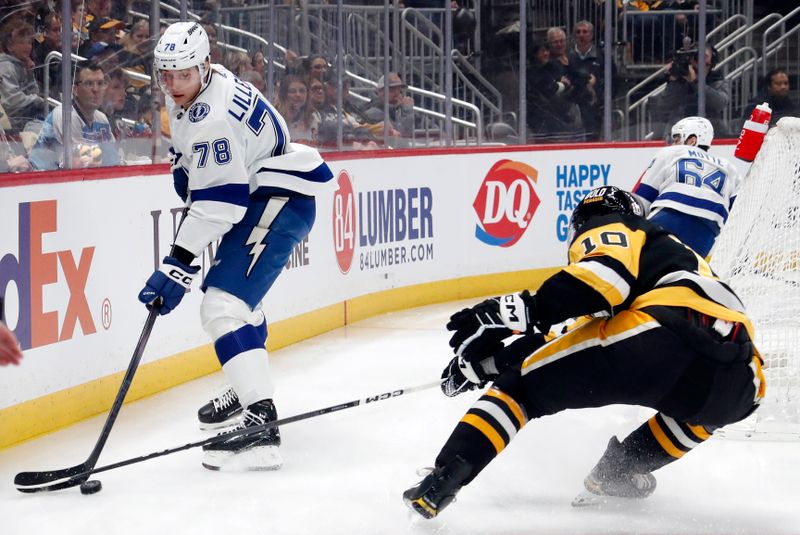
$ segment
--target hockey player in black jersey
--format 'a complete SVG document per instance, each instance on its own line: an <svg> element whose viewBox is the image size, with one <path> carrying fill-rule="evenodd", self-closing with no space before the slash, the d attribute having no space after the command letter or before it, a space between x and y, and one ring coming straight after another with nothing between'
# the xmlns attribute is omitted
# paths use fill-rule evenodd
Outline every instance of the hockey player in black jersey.
<svg viewBox="0 0 800 535"><path fill-rule="evenodd" d="M650 406L660 412L620 442L613 437L605 454L584 482L592 494L637 498L649 496L655 488L654 471L674 461L707 439L715 428L741 420L755 410L766 389L759 354L752 342L753 329L736 294L713 274L706 261L661 228L643 218L640 205L630 194L610 185L591 191L574 210L570 223L569 264L544 282L536 293L524 292L491 299L454 314L449 322L456 359L445 372L451 395L465 384L495 381L458 423L436 459L434 470L418 484L403 493L404 501L424 518L434 517L501 452L529 420L569 409L625 404ZM548 332L550 327L571 318L581 318L571 330L547 342L535 332ZM502 343L514 334L526 335L509 345Z"/></svg>

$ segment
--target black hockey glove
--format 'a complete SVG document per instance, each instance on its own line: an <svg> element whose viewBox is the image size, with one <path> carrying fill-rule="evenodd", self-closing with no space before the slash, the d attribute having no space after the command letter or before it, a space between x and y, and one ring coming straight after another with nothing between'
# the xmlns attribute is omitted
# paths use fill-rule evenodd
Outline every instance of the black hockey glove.
<svg viewBox="0 0 800 535"><path fill-rule="evenodd" d="M449 342L455 354L470 362L484 358L502 348L502 341L513 334L535 333L534 318L535 305L532 296L527 290L521 293L488 299L469 309L464 309L451 316L446 328L455 332Z"/></svg>
<svg viewBox="0 0 800 535"><path fill-rule="evenodd" d="M441 377L443 381L441 388L444 394L449 397L454 397L462 393L479 388L483 388L488 382L497 376L496 370L493 370L493 357L489 357L478 363L473 364L466 361L460 357L453 357L443 371ZM490 369L489 371L485 370L483 366L485 363Z"/></svg>
<svg viewBox="0 0 800 535"><path fill-rule="evenodd" d="M493 298L484 301L468 309L464 309L452 315L445 328L451 331L455 331L449 342L449 344L457 357L462 357L468 360L481 359L491 352L502 347L502 341L514 333L504 325L499 310L499 298Z"/></svg>
<svg viewBox="0 0 800 535"><path fill-rule="evenodd" d="M462 357L454 357L443 371L442 376L443 382L441 388L445 395L452 397L477 388L483 388L488 382L493 381L502 373L509 368L520 368L525 359L546 343L545 336L538 332L520 337L505 346L501 343L497 344L498 349L485 353L482 359L476 359L472 362L466 360Z"/></svg>

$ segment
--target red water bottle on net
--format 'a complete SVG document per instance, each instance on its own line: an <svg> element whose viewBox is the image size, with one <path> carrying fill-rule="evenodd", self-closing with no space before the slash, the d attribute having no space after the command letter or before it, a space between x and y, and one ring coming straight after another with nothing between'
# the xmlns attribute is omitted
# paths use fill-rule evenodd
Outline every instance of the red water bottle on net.
<svg viewBox="0 0 800 535"><path fill-rule="evenodd" d="M767 102L756 105L749 119L744 124L738 140L734 155L741 160L748 162L753 162L761 147L769 127L769 123L771 118L771 110Z"/></svg>

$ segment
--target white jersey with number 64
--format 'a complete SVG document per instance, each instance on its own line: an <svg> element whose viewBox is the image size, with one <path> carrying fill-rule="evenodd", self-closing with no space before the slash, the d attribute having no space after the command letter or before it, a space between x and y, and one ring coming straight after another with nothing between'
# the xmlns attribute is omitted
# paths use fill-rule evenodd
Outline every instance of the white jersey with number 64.
<svg viewBox="0 0 800 535"><path fill-rule="evenodd" d="M725 223L742 181L742 177L732 163L725 159L714 156L697 147L685 145L673 145L660 150L640 179L633 190L643 201L650 217L665 207L711 221L721 229Z"/></svg>

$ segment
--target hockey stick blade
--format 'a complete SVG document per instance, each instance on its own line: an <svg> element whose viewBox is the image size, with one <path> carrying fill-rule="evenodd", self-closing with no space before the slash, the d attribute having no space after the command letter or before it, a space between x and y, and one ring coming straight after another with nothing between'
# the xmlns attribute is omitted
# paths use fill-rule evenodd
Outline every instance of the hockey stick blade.
<svg viewBox="0 0 800 535"><path fill-rule="evenodd" d="M87 480L91 475L134 464L186 450L228 440L233 437L260 433L268 429L355 407L398 397L404 395L441 386L441 380L430 383L386 392L280 419L257 426L221 434L198 441L136 457L99 467L90 466L86 463L67 469L45 472L22 472L15 477L15 484L20 492L30 493L59 490L76 486Z"/></svg>
<svg viewBox="0 0 800 535"><path fill-rule="evenodd" d="M77 486L87 480L92 467L87 462L70 468L50 471L32 472L23 472L19 473L15 476L14 483L19 491L27 493L32 493L64 489ZM59 483L53 484L49 484L55 481L59 481ZM83 475L85 477L75 477Z"/></svg>

